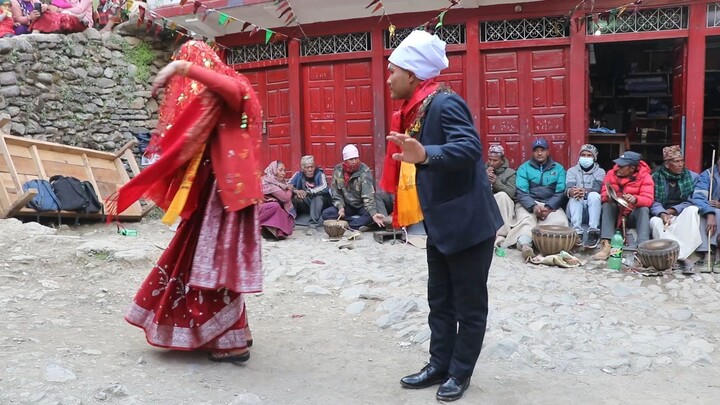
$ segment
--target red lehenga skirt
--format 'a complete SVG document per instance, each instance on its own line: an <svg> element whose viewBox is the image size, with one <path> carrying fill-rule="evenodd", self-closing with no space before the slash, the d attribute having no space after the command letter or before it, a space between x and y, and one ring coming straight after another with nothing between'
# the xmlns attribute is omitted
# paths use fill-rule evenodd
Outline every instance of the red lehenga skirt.
<svg viewBox="0 0 720 405"><path fill-rule="evenodd" d="M248 324L243 294L262 291L261 241L257 205L235 212L226 212L219 197L211 166L207 159L198 170L195 184L203 184L198 207L190 218L181 222L172 241L142 285L125 317L128 322L143 329L149 344L160 347L181 350L194 350L198 349L219 350L241 349L247 347Z"/></svg>

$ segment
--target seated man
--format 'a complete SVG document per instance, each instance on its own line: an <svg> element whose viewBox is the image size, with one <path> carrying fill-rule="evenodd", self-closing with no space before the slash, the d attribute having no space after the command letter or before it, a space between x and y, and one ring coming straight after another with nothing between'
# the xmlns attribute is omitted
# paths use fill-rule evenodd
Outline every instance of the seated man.
<svg viewBox="0 0 720 405"><path fill-rule="evenodd" d="M323 210L331 205L331 199L326 177L322 169L316 166L313 155L307 155L302 157L300 162L301 170L295 173L292 177L289 182L293 187L293 197L292 202L298 214L302 213L306 213L310 215L309 225L306 234L311 235L321 222L321 215Z"/></svg>
<svg viewBox="0 0 720 405"><path fill-rule="evenodd" d="M511 230L502 245L506 247L516 243L524 258L527 259L534 255L532 244L532 229L537 225L568 225L567 216L563 210L566 173L564 167L549 156L548 142L543 138L534 140L532 145L533 151L533 158L521 165L516 174L516 190L518 203L515 210L515 222L510 225Z"/></svg>
<svg viewBox="0 0 720 405"><path fill-rule="evenodd" d="M700 234L700 222L698 212L698 207L692 205L691 200L698 175L684 167L684 160L680 146L671 146L663 148L663 155L664 165L655 171L652 176L655 188L655 199L651 209L650 225L653 239L671 239L677 241L680 246L678 258L678 263L685 272L692 272L692 266L685 262L686 258L698 248L702 240Z"/></svg>
<svg viewBox="0 0 720 405"><path fill-rule="evenodd" d="M592 257L596 260L606 260L611 253L610 240L617 229L620 229L621 218L626 218L628 227L636 226L637 234L637 244L648 240L650 232L649 225L650 206L654 203L654 184L649 166L642 160L638 152L628 151L613 161L617 164L606 174L605 183L601 193L602 206L601 219L601 250ZM607 187L612 187L618 197L622 197L629 205L629 209L621 206L611 199L607 192Z"/></svg>
<svg viewBox="0 0 720 405"><path fill-rule="evenodd" d="M717 225L717 219L720 214L720 160L717 161L714 169L714 173L710 174L710 169L703 171L699 176L695 185L691 202L699 208L699 213L701 217L700 222L701 243L696 252L703 254L703 262L709 261L708 252L708 233L710 237L710 244L714 246L718 246L718 240L720 236ZM709 199L710 178L711 174L713 177L713 184L712 195Z"/></svg>
<svg viewBox="0 0 720 405"><path fill-rule="evenodd" d="M578 164L568 169L566 180L566 195L569 199L567 206L568 215L571 223L578 236L577 244L582 246L584 234L583 221L587 216L588 233L585 247L596 248L600 239L600 232L599 228L601 208L601 190L605 176L605 171L596 163L598 152L596 146L586 144L581 146Z"/></svg>
<svg viewBox="0 0 720 405"><path fill-rule="evenodd" d="M343 147L343 163L337 164L333 171L332 188L332 206L322 211L322 219L332 219L345 218L350 228L363 231L369 230L371 224L376 224L380 227L384 227L391 221L384 199L376 197L373 177L369 167L360 161L358 148L351 144Z"/></svg>
<svg viewBox="0 0 720 405"><path fill-rule="evenodd" d="M504 157L504 148L499 145L493 145L489 148L486 166L486 173L491 184L494 197L499 208L504 225L497 232L496 245L502 242L508 234L510 230L509 225L515 222L516 171L510 168L508 160Z"/></svg>

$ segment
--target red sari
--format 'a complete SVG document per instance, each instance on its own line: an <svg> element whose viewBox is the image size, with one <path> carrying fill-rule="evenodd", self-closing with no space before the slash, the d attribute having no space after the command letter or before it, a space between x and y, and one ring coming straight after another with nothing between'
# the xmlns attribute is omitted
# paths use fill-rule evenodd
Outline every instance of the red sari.
<svg viewBox="0 0 720 405"><path fill-rule="evenodd" d="M38 31L42 33L75 33L82 32L88 28L77 16L59 12L46 11L32 24L30 30L33 31Z"/></svg>
<svg viewBox="0 0 720 405"><path fill-rule="evenodd" d="M172 79L164 100L165 111L173 110L171 126L156 143L164 152L160 159L123 187L108 202L109 211L114 214L121 212L143 195L150 198L167 211L194 154L202 154L201 162L193 178L188 197L181 214L182 220L172 241L142 285L125 317L128 322L143 329L148 343L155 346L181 350L229 350L242 349L248 346L248 327L243 294L262 291L261 252L257 202L262 196L256 156L260 138L258 127L260 108L255 94L246 79L228 68L208 46L201 42L191 41L183 45L177 58L198 63L189 70L187 77L176 77Z"/></svg>

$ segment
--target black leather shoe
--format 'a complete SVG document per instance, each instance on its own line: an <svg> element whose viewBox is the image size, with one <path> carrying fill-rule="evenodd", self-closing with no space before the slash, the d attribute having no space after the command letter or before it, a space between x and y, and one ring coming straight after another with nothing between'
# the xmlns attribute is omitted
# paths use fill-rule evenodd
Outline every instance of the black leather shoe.
<svg viewBox="0 0 720 405"><path fill-rule="evenodd" d="M447 380L447 372L443 372L430 365L426 365L420 372L403 377L400 382L403 387L413 389L419 389L429 387L433 385L440 384Z"/></svg>
<svg viewBox="0 0 720 405"><path fill-rule="evenodd" d="M444 401L449 402L457 400L461 398L469 386L470 382L470 378L465 379L464 381L459 379L455 377L450 376L439 388L436 394L436 399L440 401Z"/></svg>

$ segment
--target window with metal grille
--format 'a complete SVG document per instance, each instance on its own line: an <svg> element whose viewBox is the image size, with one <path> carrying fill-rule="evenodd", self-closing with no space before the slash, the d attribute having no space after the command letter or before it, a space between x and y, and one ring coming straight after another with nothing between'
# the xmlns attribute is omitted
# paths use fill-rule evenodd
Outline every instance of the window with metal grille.
<svg viewBox="0 0 720 405"><path fill-rule="evenodd" d="M685 29L688 27L688 12L687 7L662 8L632 11L628 10L619 15L602 15L597 18L593 16L589 16L587 22L587 34L603 34L626 33L649 32Z"/></svg>
<svg viewBox="0 0 720 405"><path fill-rule="evenodd" d="M481 22L481 42L489 42L517 40L556 38L567 37L569 34L569 26L564 17L541 17L543 18L512 20L493 21Z"/></svg>
<svg viewBox="0 0 720 405"><path fill-rule="evenodd" d="M707 27L720 27L720 3L712 3L708 4L707 11Z"/></svg>
<svg viewBox="0 0 720 405"><path fill-rule="evenodd" d="M462 44L466 43L466 29L465 25L443 25L436 30L437 36L448 44ZM397 29L394 36L391 38L388 30L384 30L384 45L385 49L395 49L413 30L422 29L420 28L407 28L403 29Z"/></svg>
<svg viewBox="0 0 720 405"><path fill-rule="evenodd" d="M331 54L348 53L364 51L371 51L371 38L369 32L336 35L308 38L303 40L301 46L301 56L311 56Z"/></svg>
<svg viewBox="0 0 720 405"><path fill-rule="evenodd" d="M230 64L236 64L286 58L288 53L286 41L273 43L248 45L231 48L227 55L227 62Z"/></svg>

